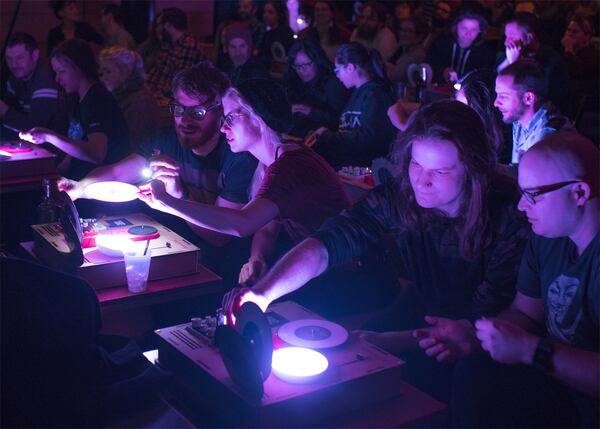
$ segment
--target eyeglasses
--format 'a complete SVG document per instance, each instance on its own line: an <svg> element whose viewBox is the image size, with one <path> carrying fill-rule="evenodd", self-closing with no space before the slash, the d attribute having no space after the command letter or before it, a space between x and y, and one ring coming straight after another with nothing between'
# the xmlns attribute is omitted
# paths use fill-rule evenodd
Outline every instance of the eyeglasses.
<svg viewBox="0 0 600 429"><path fill-rule="evenodd" d="M526 199L530 204L535 205L536 203L535 197L536 198L541 195L552 192L571 184L579 183L582 181L576 180L572 181L567 181L554 184L539 186L537 190L533 191L524 190L519 187L519 191Z"/></svg>
<svg viewBox="0 0 600 429"><path fill-rule="evenodd" d="M231 112L221 118L221 126L226 125L230 128L232 127L235 121L235 118L240 117L247 116L247 114L245 113L237 113Z"/></svg>
<svg viewBox="0 0 600 429"><path fill-rule="evenodd" d="M301 64L294 64L293 66L294 70L298 71L307 69L313 65L313 63L314 62L310 61L309 62Z"/></svg>
<svg viewBox="0 0 600 429"><path fill-rule="evenodd" d="M203 120L207 113L221 106L221 102L218 102L213 105L208 107L204 107L200 105L187 107L176 103L171 103L167 105L171 114L176 117L180 117L185 114L189 117L196 120Z"/></svg>
<svg viewBox="0 0 600 429"><path fill-rule="evenodd" d="M340 71L341 69L346 67L346 65L339 65L334 68L334 74L336 74L337 75Z"/></svg>

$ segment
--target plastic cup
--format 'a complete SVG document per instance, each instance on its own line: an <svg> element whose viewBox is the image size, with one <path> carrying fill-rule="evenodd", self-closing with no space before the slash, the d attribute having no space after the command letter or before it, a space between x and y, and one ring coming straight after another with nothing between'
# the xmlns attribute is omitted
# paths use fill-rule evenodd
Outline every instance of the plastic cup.
<svg viewBox="0 0 600 429"><path fill-rule="evenodd" d="M147 283L151 258L151 251L149 248L144 256L144 247L125 250L123 252L127 281L128 289L130 292L137 293L144 292L147 288Z"/></svg>

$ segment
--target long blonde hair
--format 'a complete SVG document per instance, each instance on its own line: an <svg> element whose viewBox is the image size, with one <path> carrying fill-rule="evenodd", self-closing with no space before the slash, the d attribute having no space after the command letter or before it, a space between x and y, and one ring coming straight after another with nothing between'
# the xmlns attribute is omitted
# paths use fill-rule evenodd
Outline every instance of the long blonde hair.
<svg viewBox="0 0 600 429"><path fill-rule="evenodd" d="M260 116L251 107L236 88L230 87L224 94L223 99L230 98L237 102L249 115L250 120L254 122L258 127L260 132L260 139L264 142L271 145L276 150L278 146L281 146L281 139L279 134L268 126ZM259 161L252 179L249 195L250 199L254 198L259 189L264 177L267 166Z"/></svg>
<svg viewBox="0 0 600 429"><path fill-rule="evenodd" d="M128 66L132 68L132 76L137 78L144 79L145 75L143 61L139 53L119 46L112 46L114 47L105 48L100 51L99 56L99 61L108 60L113 61L119 66Z"/></svg>

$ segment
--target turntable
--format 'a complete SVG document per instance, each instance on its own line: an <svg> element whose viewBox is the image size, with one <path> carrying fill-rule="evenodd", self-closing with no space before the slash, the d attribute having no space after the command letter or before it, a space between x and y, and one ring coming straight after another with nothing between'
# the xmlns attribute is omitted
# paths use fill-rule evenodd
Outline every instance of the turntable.
<svg viewBox="0 0 600 429"><path fill-rule="evenodd" d="M200 249L150 217L140 213L117 216L112 216L96 219L81 220L74 205L66 193L62 192L58 194L61 215L60 222L46 224L32 225L34 238L32 253L43 262L53 268L78 275L87 281L96 289L108 288L127 284L122 253L127 247L141 241L149 241L149 247L152 251L152 261L149 274L149 281L173 277L178 277L197 273L200 256Z"/></svg>
<svg viewBox="0 0 600 429"><path fill-rule="evenodd" d="M183 393L190 408L211 414L221 424L229 426L286 427L304 427L314 425L327 418L389 399L397 394L395 387L400 382L402 360L357 337L350 337L344 329L321 318L304 307L288 301L270 306L265 315L253 304L244 304L234 326L217 326L212 338L212 326L207 327L197 321L156 330L159 339L159 364L174 374L179 393ZM301 347L295 346L295 342L303 342Z"/></svg>
<svg viewBox="0 0 600 429"><path fill-rule="evenodd" d="M0 147L0 179L9 179L36 176L51 175L56 174L55 154L39 146L35 146L19 141L2 141Z"/></svg>

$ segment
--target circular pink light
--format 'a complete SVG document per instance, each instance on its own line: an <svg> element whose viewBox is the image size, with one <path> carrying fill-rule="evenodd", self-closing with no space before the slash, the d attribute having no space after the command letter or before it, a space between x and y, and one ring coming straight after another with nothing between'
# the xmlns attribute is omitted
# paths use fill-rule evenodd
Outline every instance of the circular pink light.
<svg viewBox="0 0 600 429"><path fill-rule="evenodd" d="M95 182L84 187L84 194L89 198L109 202L123 202L135 200L140 189L133 185L127 183L115 181L104 181L102 182Z"/></svg>
<svg viewBox="0 0 600 429"><path fill-rule="evenodd" d="M326 371L328 367L328 360L324 355L314 350L300 347L285 347L274 351L272 357L272 369L274 374L279 378L285 381L293 383L309 383Z"/></svg>

